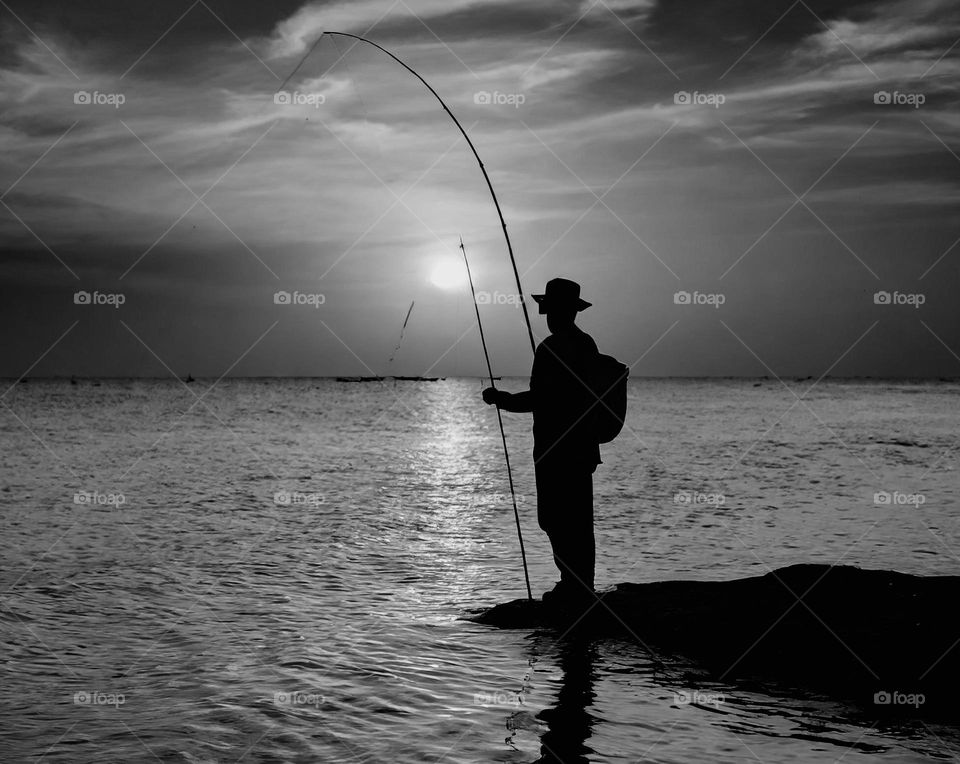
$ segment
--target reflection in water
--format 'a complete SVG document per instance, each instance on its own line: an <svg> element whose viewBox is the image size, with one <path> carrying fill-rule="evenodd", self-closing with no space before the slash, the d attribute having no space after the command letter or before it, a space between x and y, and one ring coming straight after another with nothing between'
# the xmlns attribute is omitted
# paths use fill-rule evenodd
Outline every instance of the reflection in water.
<svg viewBox="0 0 960 764"><path fill-rule="evenodd" d="M7 479L0 488L0 589L7 590L0 613L0 760L58 764L97 760L136 761L243 761L526 762L537 760L636 762L642 753L671 764L738 759L782 764L842 759L842 764L883 764L957 755L960 736L947 725L873 728L873 717L849 719L832 707L756 688L730 687L722 711L674 703L675 691L711 688L701 676L663 675L641 647L608 639L593 646L559 643L555 633L492 629L456 619L466 608L521 597L523 582L499 434L475 379L393 386L343 384L320 380L225 380L209 395L220 421L201 411L174 421L191 402L177 383L143 380L72 386L61 380L20 385L6 397L19 418L0 419ZM802 561L847 562L924 574L955 574L955 561L931 538L927 525L956 547L957 482L945 465L930 474L939 498L925 505L924 523L907 523L893 510L867 537L862 532L879 517L858 490L861 462L882 463L890 485L910 484L920 455L914 448L878 446L901 429L905 386L825 381L818 386L817 410L852 448L844 449L805 418L784 418L758 458L743 461L735 484L715 486L740 497L719 515L663 512L694 464L708 477L721 455L733 462L783 411L782 392L748 382L635 380L644 405L632 409L669 468L651 467L647 450L613 449L599 494L603 581L731 578L762 571L743 546L746 542L771 568ZM956 442L956 384L911 391L911 416L923 417L909 434L937 453ZM521 509L532 580L541 587L553 581L554 566L529 493ZM506 423L521 491L533 491L529 423L515 418ZM513 688L531 656L537 661L504 732L505 707L477 705L476 692ZM127 495L123 510L73 504L74 491L97 488ZM121 708L74 704L74 692L125 693ZM320 506L275 503L279 490L324 497ZM323 696L324 704L277 704L277 693ZM86 483L46 459L31 430ZM769 496L790 496L790 507L765 507ZM660 540L638 569L636 549ZM134 464L125 481L98 484Z"/></svg>
<svg viewBox="0 0 960 764"><path fill-rule="evenodd" d="M535 715L520 711L508 720L508 730L537 731L540 750L534 764L585 764L596 761L637 761L633 756L656 749L656 761L683 762L694 747L709 760L729 760L730 750L742 750L754 761L790 761L799 745L808 745L835 761L863 762L888 757L899 762L922 761L927 757L956 758L958 733L954 725L930 724L918 720L895 725L879 724L876 718L844 703L785 687L749 682L720 685L699 667L678 657L662 662L645 651L581 637L557 638L552 631L533 634L530 665L544 667L556 694L553 704ZM675 702L677 692L720 696L720 704ZM627 700L640 694L646 697L639 725ZM534 747L521 748L522 734L507 739L514 751L526 750L532 759ZM520 695L536 691L537 680L529 681L527 674Z"/></svg>
<svg viewBox="0 0 960 764"><path fill-rule="evenodd" d="M562 673L561 686L554 706L543 710L536 716L547 724L547 729L541 737L541 755L537 763L587 764L587 756L594 751L585 744L592 734L595 717L587 710L592 706L595 697L594 686L596 679L596 644L592 641L580 636L568 636L556 644L559 651L559 663Z"/></svg>

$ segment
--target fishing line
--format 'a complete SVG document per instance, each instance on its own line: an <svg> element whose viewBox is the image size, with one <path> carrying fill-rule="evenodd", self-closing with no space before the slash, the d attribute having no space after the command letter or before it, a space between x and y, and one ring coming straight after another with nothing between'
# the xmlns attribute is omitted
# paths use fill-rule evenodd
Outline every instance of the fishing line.
<svg viewBox="0 0 960 764"><path fill-rule="evenodd" d="M529 601L533 599L531 590L517 503L515 490L502 416L499 404L496 408L506 465L523 566L527 592ZM491 387L495 388L495 383L480 316L479 305L477 301L471 272L464 245L461 237L460 245L466 268L472 297L476 313L477 321Z"/></svg>
<svg viewBox="0 0 960 764"><path fill-rule="evenodd" d="M319 45L323 37L323 33L322 32L315 42L304 55L300 60L292 72L287 76L279 87L277 92L284 90L289 81L293 78L307 59Z"/></svg>
<svg viewBox="0 0 960 764"><path fill-rule="evenodd" d="M341 52L339 45L337 45L335 38L331 37L331 41L338 54L338 60L321 74L321 79L327 75L333 67L341 61L346 69L349 82L363 110L364 124L373 136L376 141L378 153L378 157L382 160L383 156L383 148L378 131L375 128L371 129L371 125L369 117L369 110L362 96L357 79L354 75L345 54ZM350 49L357 44L354 42Z"/></svg>
<svg viewBox="0 0 960 764"><path fill-rule="evenodd" d="M385 48L367 38L345 32L322 32L311 51L317 46L324 35L347 37L373 46L388 56L413 75L428 89L461 132L479 165L497 212L506 243L516 284L532 352L536 351L536 345L520 279L519 271L517 266L505 220L491 180L475 146L463 126L437 92L418 72ZM294 74L309 54L308 52L294 71ZM284 82L280 90L293 75L291 74Z"/></svg>
<svg viewBox="0 0 960 764"><path fill-rule="evenodd" d="M491 180L474 144L463 126L434 88L415 70L384 47L364 37L344 32L323 32L290 75L284 81L278 91L282 89L299 69L303 62L318 45L324 34L345 37L371 45L388 56L418 79L438 101L443 109L453 121L463 136L477 161L486 183L498 215L508 252L532 352L536 352L536 345L520 279L519 272L503 213ZM515 518L523 563L528 599L533 600L530 585L514 486L507 447L501 412L498 405L497 413L506 462ZM479 308L474 293L473 298L491 385L495 388L491 365L480 321ZM472 294L473 285L465 250L461 241L461 247L468 273Z"/></svg>

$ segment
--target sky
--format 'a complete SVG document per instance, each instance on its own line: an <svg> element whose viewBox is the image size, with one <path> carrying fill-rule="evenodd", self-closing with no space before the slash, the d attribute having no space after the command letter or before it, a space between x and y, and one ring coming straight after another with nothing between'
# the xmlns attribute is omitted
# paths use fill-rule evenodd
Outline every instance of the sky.
<svg viewBox="0 0 960 764"><path fill-rule="evenodd" d="M0 0L0 333L0 376L317 376L339 374L483 375L486 370L458 240L465 241L495 374L527 374L532 356L503 231L479 165L455 124L421 82L377 48L327 31L364 35L412 66L441 96L473 140L501 204L536 338L548 332L531 299L555 275L577 280L591 306L578 321L604 351L630 364L633 376L960 377L960 88L960 7L949 0L854 2L771 0L669 3L658 0L359 0L355 2L115 1L85 4L32 0ZM389 362L411 302L415 303L400 349Z"/></svg>

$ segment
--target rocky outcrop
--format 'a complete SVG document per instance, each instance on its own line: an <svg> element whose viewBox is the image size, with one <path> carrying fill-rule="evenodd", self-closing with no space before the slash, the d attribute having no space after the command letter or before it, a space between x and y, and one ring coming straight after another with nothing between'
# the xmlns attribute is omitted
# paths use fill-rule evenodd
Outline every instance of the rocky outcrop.
<svg viewBox="0 0 960 764"><path fill-rule="evenodd" d="M960 576L926 577L846 566L794 565L757 577L718 582L674 581L619 585L588 606L557 608L538 601L517 600L471 615L473 621L503 628L551 628L599 637L612 636L632 638L663 656L673 654L696 660L718 679L762 679L813 689L869 706L878 716L916 714L960 718L960 633Z"/></svg>

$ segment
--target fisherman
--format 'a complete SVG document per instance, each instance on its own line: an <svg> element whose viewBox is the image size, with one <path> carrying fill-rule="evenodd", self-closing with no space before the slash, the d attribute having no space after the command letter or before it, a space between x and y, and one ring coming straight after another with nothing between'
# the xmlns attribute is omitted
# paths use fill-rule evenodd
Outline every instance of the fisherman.
<svg viewBox="0 0 960 764"><path fill-rule="evenodd" d="M545 293L532 295L546 319L550 335L536 348L528 391L511 393L490 387L483 391L483 401L510 412L532 412L538 523L550 538L555 562L560 572L560 580L552 590L545 593L543 600L575 601L592 597L594 584L595 544L593 521L593 474L601 461L598 442L592 430L588 413L597 400L587 382L599 354L595 341L575 324L576 314L592 305L580 298L580 285L567 279L555 278L547 283Z"/></svg>

